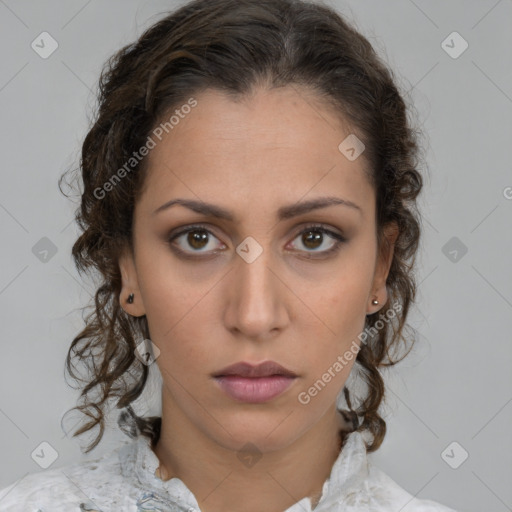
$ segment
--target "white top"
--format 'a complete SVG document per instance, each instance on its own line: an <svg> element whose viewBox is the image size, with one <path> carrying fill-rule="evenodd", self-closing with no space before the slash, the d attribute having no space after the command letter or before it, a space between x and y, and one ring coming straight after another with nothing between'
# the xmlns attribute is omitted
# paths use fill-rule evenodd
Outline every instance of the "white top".
<svg viewBox="0 0 512 512"><path fill-rule="evenodd" d="M152 450L149 438L140 436L95 459L29 474L0 491L0 512L74 512L91 511L110 512L118 511L135 512L148 511L171 512L200 512L195 496L178 477L163 481L154 474L160 461ZM323 484L322 496L314 512L435 512L455 512L454 510L431 500L419 500L407 492L368 460L363 437L360 432L353 432L347 435L342 449L332 468L330 476ZM306 496L283 512L311 512L311 500Z"/></svg>

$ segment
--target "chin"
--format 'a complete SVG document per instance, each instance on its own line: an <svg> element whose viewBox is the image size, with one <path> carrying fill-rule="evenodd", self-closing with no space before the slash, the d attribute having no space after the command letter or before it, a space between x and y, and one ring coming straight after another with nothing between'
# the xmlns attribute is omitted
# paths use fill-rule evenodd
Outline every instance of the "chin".
<svg viewBox="0 0 512 512"><path fill-rule="evenodd" d="M223 447L237 452L245 445L249 443L255 445L262 453L283 449L290 445L308 429L308 423L297 424L297 413L290 408L283 408L266 411L262 409L244 412L236 411L222 415L222 426L217 424L213 425L214 431L209 431L208 435Z"/></svg>

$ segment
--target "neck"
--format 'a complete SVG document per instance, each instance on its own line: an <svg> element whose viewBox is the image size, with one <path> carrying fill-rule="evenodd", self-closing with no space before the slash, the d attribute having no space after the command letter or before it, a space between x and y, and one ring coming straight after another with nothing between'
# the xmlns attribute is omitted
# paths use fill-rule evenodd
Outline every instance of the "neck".
<svg viewBox="0 0 512 512"><path fill-rule="evenodd" d="M247 464L241 464L241 453L222 447L178 413L164 406L162 412L162 423L161 434L154 451L161 463L157 476L165 480L175 477L180 478L195 496L202 512L219 512L234 508L232 504L237 503L236 510L243 512L282 512L305 497L310 497L313 509L320 499L324 482L328 478L341 448L340 419L335 408L327 412L313 427L286 447L269 452L242 455Z"/></svg>

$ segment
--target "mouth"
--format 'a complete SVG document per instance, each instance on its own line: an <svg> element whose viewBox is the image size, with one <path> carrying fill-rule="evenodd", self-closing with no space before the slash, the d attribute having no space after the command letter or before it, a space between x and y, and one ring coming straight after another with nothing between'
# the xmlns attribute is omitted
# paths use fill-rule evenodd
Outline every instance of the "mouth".
<svg viewBox="0 0 512 512"><path fill-rule="evenodd" d="M261 403L269 401L278 396L288 389L298 376L295 373L272 361L267 361L258 365L253 365L243 362L237 363L226 368L212 375L222 391L235 400L248 403Z"/></svg>
<svg viewBox="0 0 512 512"><path fill-rule="evenodd" d="M277 376L298 377L295 373L285 368L279 364L273 361L266 361L257 365L253 365L249 363L243 362L236 363L225 368L219 372L213 374L213 377L237 376L241 377L252 378Z"/></svg>

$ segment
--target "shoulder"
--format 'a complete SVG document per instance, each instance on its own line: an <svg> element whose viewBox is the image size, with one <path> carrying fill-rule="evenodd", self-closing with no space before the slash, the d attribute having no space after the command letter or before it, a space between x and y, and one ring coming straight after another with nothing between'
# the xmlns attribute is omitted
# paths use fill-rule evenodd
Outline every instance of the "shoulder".
<svg viewBox="0 0 512 512"><path fill-rule="evenodd" d="M369 472L367 481L369 489L369 495L382 506L382 511L400 510L402 512L456 512L455 510L439 503L428 499L419 499L409 493L378 467L370 463L368 465Z"/></svg>
<svg viewBox="0 0 512 512"><path fill-rule="evenodd" d="M26 475L0 491L0 512L75 512L100 510L101 496L111 496L112 492L116 487L120 490L125 483L122 475L119 455L130 449L133 443L126 443L94 459L67 465L59 468L49 469Z"/></svg>

